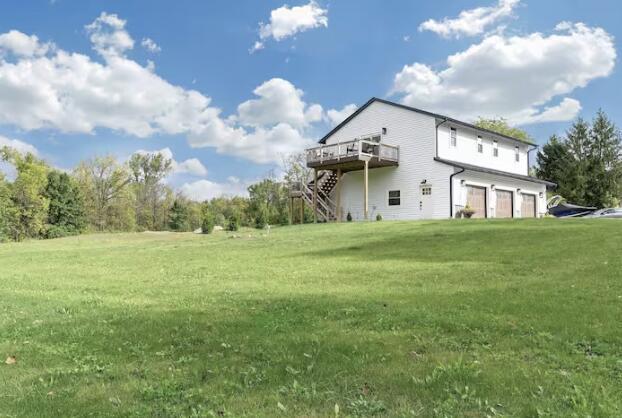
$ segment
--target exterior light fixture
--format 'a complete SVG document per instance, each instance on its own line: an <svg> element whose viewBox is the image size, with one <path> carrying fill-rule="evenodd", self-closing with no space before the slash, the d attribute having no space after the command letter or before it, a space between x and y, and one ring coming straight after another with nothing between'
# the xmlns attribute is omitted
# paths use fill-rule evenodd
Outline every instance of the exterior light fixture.
<svg viewBox="0 0 622 418"><path fill-rule="evenodd" d="M423 179L425 180L422 180L420 184L426 184L427 183L427 179Z"/></svg>
<svg viewBox="0 0 622 418"><path fill-rule="evenodd" d="M460 183L463 187L465 185L465 181L463 178L461 181L460 179Z"/></svg>
<svg viewBox="0 0 622 418"><path fill-rule="evenodd" d="M382 129L382 134L385 135L387 134L387 129L388 128L384 127Z"/></svg>
<svg viewBox="0 0 622 418"><path fill-rule="evenodd" d="M517 194L521 194L522 193L522 189L518 188L517 190Z"/></svg>
<svg viewBox="0 0 622 418"><path fill-rule="evenodd" d="M544 197L543 196L543 192L540 192L539 195L540 198Z"/></svg>
<svg viewBox="0 0 622 418"><path fill-rule="evenodd" d="M495 184L491 184L490 188L491 190L495 190Z"/></svg>

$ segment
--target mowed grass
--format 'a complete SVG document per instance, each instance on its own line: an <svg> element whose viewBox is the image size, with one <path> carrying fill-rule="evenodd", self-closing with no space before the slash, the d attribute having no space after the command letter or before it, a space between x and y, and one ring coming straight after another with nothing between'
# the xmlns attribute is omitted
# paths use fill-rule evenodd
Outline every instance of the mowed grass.
<svg viewBox="0 0 622 418"><path fill-rule="evenodd" d="M543 220L343 223L275 228L269 233L252 230L237 233L237 239L224 232L209 235L158 233L93 235L54 240L0 245L0 416L306 416L622 416L622 222L614 220ZM16 364L3 364L7 356L16 356Z"/></svg>

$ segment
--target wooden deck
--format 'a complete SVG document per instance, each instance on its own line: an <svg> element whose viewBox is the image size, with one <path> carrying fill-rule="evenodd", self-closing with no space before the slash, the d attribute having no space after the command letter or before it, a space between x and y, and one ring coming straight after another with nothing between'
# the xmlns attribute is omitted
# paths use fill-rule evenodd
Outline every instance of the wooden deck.
<svg viewBox="0 0 622 418"><path fill-rule="evenodd" d="M335 170L340 169L342 173L350 171L361 170L365 169L365 162L368 162L368 168L375 168L393 166L399 165L399 147L366 140L353 140L342 143L323 145L306 150L307 166L311 168L323 170Z"/></svg>

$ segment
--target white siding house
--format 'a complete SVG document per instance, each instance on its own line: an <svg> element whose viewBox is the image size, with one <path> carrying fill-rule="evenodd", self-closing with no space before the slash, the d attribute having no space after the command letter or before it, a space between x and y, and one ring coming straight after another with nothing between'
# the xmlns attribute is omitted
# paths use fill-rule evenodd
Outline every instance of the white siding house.
<svg viewBox="0 0 622 418"><path fill-rule="evenodd" d="M307 150L307 165L315 169L318 180L310 187L315 190L315 199L325 208L324 219L344 219L349 212L354 220L373 219L379 214L386 219L441 219L457 216L467 204L477 210L474 217L540 217L546 212L546 187L554 185L528 176L528 152L536 147L520 140L491 132L447 117L376 98L373 98L320 140L321 145ZM366 174L368 178L367 189L364 184Z"/></svg>

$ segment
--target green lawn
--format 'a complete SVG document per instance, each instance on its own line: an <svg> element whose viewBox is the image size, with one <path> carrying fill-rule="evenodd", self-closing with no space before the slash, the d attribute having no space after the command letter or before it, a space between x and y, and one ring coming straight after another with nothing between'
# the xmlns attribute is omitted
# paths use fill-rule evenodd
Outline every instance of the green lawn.
<svg viewBox="0 0 622 418"><path fill-rule="evenodd" d="M222 232L209 236L167 233L91 235L55 240L0 245L0 416L341 416L622 416L622 222L611 220L544 220L345 223L274 228L270 234L250 229L233 238ZM4 364L7 356L16 356L16 364Z"/></svg>

